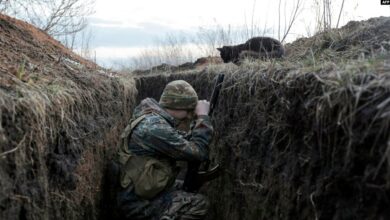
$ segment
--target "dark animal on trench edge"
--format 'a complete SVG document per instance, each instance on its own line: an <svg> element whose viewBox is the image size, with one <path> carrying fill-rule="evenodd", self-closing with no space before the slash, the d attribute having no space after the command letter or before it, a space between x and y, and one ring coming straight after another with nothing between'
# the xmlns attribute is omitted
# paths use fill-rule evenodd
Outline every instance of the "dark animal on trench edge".
<svg viewBox="0 0 390 220"><path fill-rule="evenodd" d="M269 37L255 37L250 39L243 44L232 46L224 46L221 48L217 48L220 52L221 57L225 63L232 62L237 64L240 60L247 57L263 59L275 58L279 58L283 56L285 52L283 47L281 43L277 40Z"/></svg>

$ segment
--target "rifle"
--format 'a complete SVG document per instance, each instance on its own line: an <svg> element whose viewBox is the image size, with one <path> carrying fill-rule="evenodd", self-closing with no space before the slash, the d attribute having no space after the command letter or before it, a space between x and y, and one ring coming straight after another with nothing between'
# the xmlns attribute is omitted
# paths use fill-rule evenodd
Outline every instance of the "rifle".
<svg viewBox="0 0 390 220"><path fill-rule="evenodd" d="M215 165L212 169L207 170L210 164L210 160L208 160L204 166L205 170L203 171L199 171L200 166L202 162L188 162L187 168L187 172L184 180L183 189L188 192L197 192L204 183L212 180L216 178L220 175L221 169L219 164ZM224 74L218 74L217 77L210 100L210 105L209 116L211 117L217 103L219 95L222 85L224 78Z"/></svg>

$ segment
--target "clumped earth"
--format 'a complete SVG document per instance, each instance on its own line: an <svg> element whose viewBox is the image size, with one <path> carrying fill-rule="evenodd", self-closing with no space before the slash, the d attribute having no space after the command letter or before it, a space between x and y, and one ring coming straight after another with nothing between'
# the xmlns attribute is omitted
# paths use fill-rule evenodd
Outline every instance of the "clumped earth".
<svg viewBox="0 0 390 220"><path fill-rule="evenodd" d="M177 66L164 63L160 65L152 67L152 68L144 70L136 70L132 71L133 76L134 75L145 75L158 74L162 72L167 72L167 71L172 73L174 72L178 72L191 71L203 69L211 65L214 65L223 63L223 61L221 57L214 57L210 56L208 57L203 57L199 58L194 62L188 62Z"/></svg>
<svg viewBox="0 0 390 220"><path fill-rule="evenodd" d="M0 16L0 46L5 49L0 51L0 112L1 116L0 139L0 219L105 219L108 205L102 194L108 189L103 183L105 167L116 145L120 131L125 125L136 103L146 97L158 98L167 82L176 79L185 79L193 85L201 98L209 98L214 78L219 72L226 74L219 101L212 118L216 130L211 149L212 162L222 164L223 175L201 190L210 197L212 208L207 219L241 220L256 219L389 219L390 173L390 129L390 18L375 18L360 22L351 22L342 28L320 33L311 38L301 39L286 46L287 54L284 60L248 61L239 66L232 64L221 64L180 72L168 68L155 75L139 74L134 78L118 75L112 77L103 69L73 54L45 34L20 21Z"/></svg>
<svg viewBox="0 0 390 220"><path fill-rule="evenodd" d="M134 80L124 76L111 77L95 64L78 56L44 33L28 24L0 14L0 180L0 219L97 219L100 215L100 203L102 195L103 177L106 162L117 141L116 136L125 123L122 119L129 117L135 98Z"/></svg>

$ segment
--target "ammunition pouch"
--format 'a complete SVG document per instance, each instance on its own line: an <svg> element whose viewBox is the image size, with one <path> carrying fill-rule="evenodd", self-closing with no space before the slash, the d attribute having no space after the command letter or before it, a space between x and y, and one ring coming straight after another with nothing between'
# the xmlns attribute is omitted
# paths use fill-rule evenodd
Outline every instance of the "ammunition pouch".
<svg viewBox="0 0 390 220"><path fill-rule="evenodd" d="M134 185L135 194L144 199L151 199L165 189L173 185L177 174L177 171L173 169L173 166L166 160L161 160L154 157L146 156L138 156L133 154L128 148L128 142L133 129L147 116L143 115L138 118L132 119L121 135L121 140L119 146L119 150L117 153L117 162L121 165L120 178L120 187L127 188L130 184Z"/></svg>
<svg viewBox="0 0 390 220"><path fill-rule="evenodd" d="M135 194L141 197L141 198L150 199L154 197L162 191L167 188L173 185L176 177L176 173L172 168L168 161L162 161L152 157L140 156L130 156L128 160L121 170L120 181L121 187L126 188L132 183L134 186Z"/></svg>

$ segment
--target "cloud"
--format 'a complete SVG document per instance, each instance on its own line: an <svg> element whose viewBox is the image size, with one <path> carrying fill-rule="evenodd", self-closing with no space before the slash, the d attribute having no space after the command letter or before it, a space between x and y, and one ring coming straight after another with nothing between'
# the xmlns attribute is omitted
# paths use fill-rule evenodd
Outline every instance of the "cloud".
<svg viewBox="0 0 390 220"><path fill-rule="evenodd" d="M104 19L95 17L92 17L88 19L90 25L94 26L103 27L120 27L124 26L124 22L121 21ZM133 26L136 27L136 25Z"/></svg>
<svg viewBox="0 0 390 220"><path fill-rule="evenodd" d="M130 47L151 46L162 36L169 34L178 34L180 31L171 27L162 24L149 22L139 23L135 25L131 26L121 22L112 21L100 19L94 19L91 23L90 27L93 34L93 39L90 45L95 48L98 47Z"/></svg>

